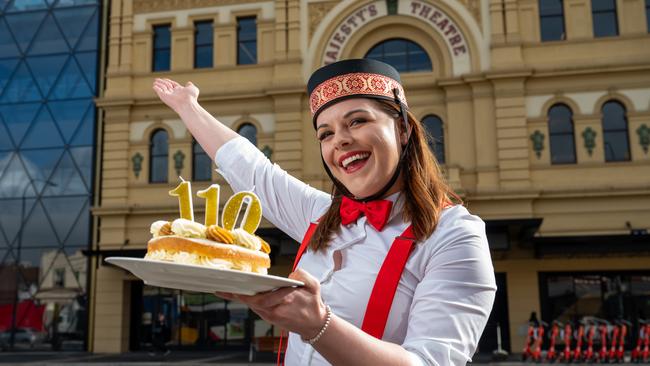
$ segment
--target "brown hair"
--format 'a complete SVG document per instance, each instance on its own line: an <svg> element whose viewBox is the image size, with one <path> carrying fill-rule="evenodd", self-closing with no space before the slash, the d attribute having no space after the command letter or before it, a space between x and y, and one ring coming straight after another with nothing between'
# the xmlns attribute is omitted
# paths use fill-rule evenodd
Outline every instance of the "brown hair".
<svg viewBox="0 0 650 366"><path fill-rule="evenodd" d="M411 112L407 112L408 116L408 123L411 127L410 142L401 154L406 154L402 163L402 178L404 182L405 206L402 214L404 220L412 224L413 233L417 241L422 241L431 236L437 226L442 209L451 202L462 204L462 200L446 183L436 159L428 146L426 133L422 124ZM332 204L321 219L310 241L310 248L315 251L326 248L332 238L340 229L341 220L339 210L343 195L333 184L332 191ZM395 103L383 100L375 99L386 113L395 118L396 122L400 121L399 109ZM396 123L397 133L403 129L403 123Z"/></svg>

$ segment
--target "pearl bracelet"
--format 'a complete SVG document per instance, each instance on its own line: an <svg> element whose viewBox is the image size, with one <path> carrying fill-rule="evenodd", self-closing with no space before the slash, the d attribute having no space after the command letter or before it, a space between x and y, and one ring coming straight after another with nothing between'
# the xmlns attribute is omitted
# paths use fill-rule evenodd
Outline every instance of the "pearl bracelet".
<svg viewBox="0 0 650 366"><path fill-rule="evenodd" d="M329 305L326 305L326 320L324 324L320 330L317 335L312 338L307 340L303 339L303 341L313 346L322 336L325 332L329 325L331 320L332 313L331 309Z"/></svg>

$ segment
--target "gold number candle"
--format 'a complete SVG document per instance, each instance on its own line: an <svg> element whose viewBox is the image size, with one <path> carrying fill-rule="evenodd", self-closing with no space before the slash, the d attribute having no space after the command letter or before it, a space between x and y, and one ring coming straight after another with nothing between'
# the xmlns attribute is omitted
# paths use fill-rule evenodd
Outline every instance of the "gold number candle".
<svg viewBox="0 0 650 366"><path fill-rule="evenodd" d="M260 224L262 216L262 208L258 197L252 192L244 191L236 194L229 198L224 207L222 214L222 227L228 230L233 230L242 207L244 203L248 203L242 222L240 227L252 235Z"/></svg>
<svg viewBox="0 0 650 366"><path fill-rule="evenodd" d="M205 208L205 226L216 225L218 220L219 197L220 193L220 186L217 184L212 184L209 188L197 192L197 196L206 199Z"/></svg>
<svg viewBox="0 0 650 366"><path fill-rule="evenodd" d="M191 183L182 179L181 177L182 182L173 190L169 191L169 195L178 197L179 202L180 216L181 218L193 221L194 217L193 214L193 210L191 190Z"/></svg>

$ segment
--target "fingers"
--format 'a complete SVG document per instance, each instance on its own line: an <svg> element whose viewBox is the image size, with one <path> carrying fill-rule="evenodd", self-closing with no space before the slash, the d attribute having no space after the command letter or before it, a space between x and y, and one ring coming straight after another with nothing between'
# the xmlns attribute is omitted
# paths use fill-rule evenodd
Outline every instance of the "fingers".
<svg viewBox="0 0 650 366"><path fill-rule="evenodd" d="M318 280L313 276L307 272L302 269L298 269L291 273L288 278L299 281L303 282L305 284L304 288L313 293L318 293L320 290L320 284Z"/></svg>

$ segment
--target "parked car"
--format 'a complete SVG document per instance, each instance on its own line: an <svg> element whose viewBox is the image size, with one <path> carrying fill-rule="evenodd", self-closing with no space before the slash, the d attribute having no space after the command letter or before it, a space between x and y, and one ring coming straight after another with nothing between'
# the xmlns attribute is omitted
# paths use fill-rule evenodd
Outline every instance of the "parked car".
<svg viewBox="0 0 650 366"><path fill-rule="evenodd" d="M14 341L14 345L28 345L31 349L37 344L43 342L44 338L44 334L28 328L19 328L15 330ZM5 349L9 348L11 340L11 331L10 329L0 332L0 349Z"/></svg>

